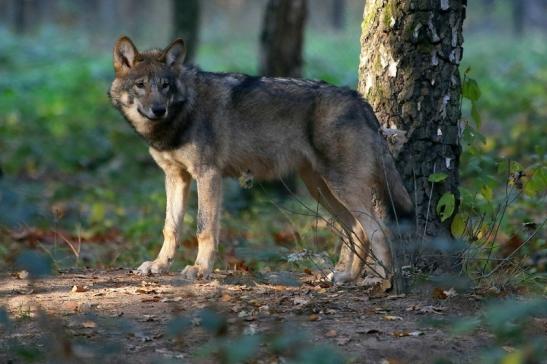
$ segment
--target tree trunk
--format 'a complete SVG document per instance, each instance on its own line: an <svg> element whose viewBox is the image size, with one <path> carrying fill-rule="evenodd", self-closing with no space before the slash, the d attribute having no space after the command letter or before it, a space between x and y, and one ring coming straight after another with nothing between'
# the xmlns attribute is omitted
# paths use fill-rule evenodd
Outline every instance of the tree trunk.
<svg viewBox="0 0 547 364"><path fill-rule="evenodd" d="M513 30L514 34L518 36L522 36L524 29L524 21L526 5L527 5L525 1L519 0L512 0L512 8L513 26Z"/></svg>
<svg viewBox="0 0 547 364"><path fill-rule="evenodd" d="M173 0L173 27L174 37L181 37L184 39L187 50L186 59L187 62L193 60L197 49L199 25L200 9L199 0Z"/></svg>
<svg viewBox="0 0 547 364"><path fill-rule="evenodd" d="M302 56L304 33L304 28L306 16L306 0L269 0L267 5L260 42L261 46L261 55L259 73L266 76L301 77L302 73Z"/></svg>
<svg viewBox="0 0 547 364"><path fill-rule="evenodd" d="M332 2L331 18L332 26L334 30L338 31L343 29L345 24L345 16L346 0L331 0Z"/></svg>
<svg viewBox="0 0 547 364"><path fill-rule="evenodd" d="M415 201L418 240L428 241L437 238L449 237L450 218L442 221L436 210L439 199L444 193L452 193L458 200L458 169L460 152L459 133L461 82L458 68L463 52L462 24L465 17L466 0L367 0L362 24L361 47L358 90L370 103L383 127L406 132L402 147L394 153L398 169L404 180L407 189ZM446 179L433 185L427 178L434 173L443 173L447 175ZM449 263L446 259L439 262L444 265Z"/></svg>

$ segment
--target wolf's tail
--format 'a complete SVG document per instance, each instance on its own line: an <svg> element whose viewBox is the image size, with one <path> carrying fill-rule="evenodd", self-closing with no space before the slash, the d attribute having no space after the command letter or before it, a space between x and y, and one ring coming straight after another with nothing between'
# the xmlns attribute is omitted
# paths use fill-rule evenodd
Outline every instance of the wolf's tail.
<svg viewBox="0 0 547 364"><path fill-rule="evenodd" d="M389 156L385 158L383 168L385 172L385 184L384 182L385 192L384 196L387 200L386 202L392 215L394 215L399 219L412 218L414 214L414 205L410 196L405 188L400 175L396 168L392 158ZM392 210L394 206L395 211Z"/></svg>

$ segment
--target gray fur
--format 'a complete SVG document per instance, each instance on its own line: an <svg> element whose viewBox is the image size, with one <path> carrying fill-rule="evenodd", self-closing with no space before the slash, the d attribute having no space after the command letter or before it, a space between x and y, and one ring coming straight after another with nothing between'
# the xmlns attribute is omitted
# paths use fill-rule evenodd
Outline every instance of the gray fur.
<svg viewBox="0 0 547 364"><path fill-rule="evenodd" d="M126 50L133 43L122 37L116 44L114 61L116 76L110 90L112 102L149 145L151 154L166 173L166 181L177 181L173 174L189 175L179 180L183 186L193 179L198 182L199 216L199 251L196 265L187 267L184 272L187 277L206 276L212 268L212 262L218 241L218 219L221 195L219 180L221 176L234 177L249 175L258 180L278 179L292 172L300 173L313 196L335 215L343 215L348 234L359 236L354 249L343 252L334 277L338 281L356 279L362 269L367 242L372 239L373 251L380 251L380 259L386 267L383 278L389 280L391 259L387 247L384 217L374 211L389 209L388 188L397 207L404 212L412 210L412 203L395 168L385 141L380 135L380 126L370 106L353 90L333 86L324 82L298 79L257 77L234 73L211 73L183 65L180 56L182 41L176 41L166 49L140 53L135 49ZM180 229L178 223L166 219L165 244L175 246L177 237ZM161 253L154 262L146 262L138 269L143 273L166 270L165 258ZM148 111L159 105L167 110L165 117L150 119ZM120 65L115 56L124 52L135 55L134 60ZM167 215L171 214L169 199L180 196L168 197ZM144 88L135 85L144 80ZM184 207L179 207L177 213L184 213ZM380 209L373 205L373 200L380 204ZM168 88L157 87L167 82ZM169 251L167 255L171 258L174 252ZM166 229L175 231L166 235Z"/></svg>

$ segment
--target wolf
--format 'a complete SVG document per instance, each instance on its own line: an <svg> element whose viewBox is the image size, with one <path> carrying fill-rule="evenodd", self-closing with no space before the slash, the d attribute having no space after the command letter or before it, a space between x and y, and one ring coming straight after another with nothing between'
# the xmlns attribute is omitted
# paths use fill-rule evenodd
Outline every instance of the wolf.
<svg viewBox="0 0 547 364"><path fill-rule="evenodd" d="M298 174L313 197L338 221L347 237L341 247L339 260L330 277L337 283L349 282L361 276L365 262L372 261L368 278L389 288L392 275L392 259L388 242L391 235L389 225L394 212L405 213L412 211L412 202L395 167L386 142L379 132L380 126L370 105L355 91L334 86L324 82L292 78L257 77L238 73L222 73L206 72L184 63L186 51L184 40L178 38L165 48L139 52L129 37L123 36L116 41L113 51L114 79L108 92L113 104L148 145L150 154L165 174L166 210L162 247L156 259L142 263L136 270L141 274L153 274L167 271L174 258L192 180L197 182L198 208L197 225L198 251L195 264L184 267L182 274L187 279L207 278L212 271L219 242L219 230L222 200L222 177L250 176L257 180L275 180L292 173Z"/></svg>

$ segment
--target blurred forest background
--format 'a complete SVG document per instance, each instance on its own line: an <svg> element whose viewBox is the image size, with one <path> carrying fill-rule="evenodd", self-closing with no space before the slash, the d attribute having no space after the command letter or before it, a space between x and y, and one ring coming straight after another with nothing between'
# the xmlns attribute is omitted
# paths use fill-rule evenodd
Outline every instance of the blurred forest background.
<svg viewBox="0 0 547 364"><path fill-rule="evenodd" d="M160 245L165 201L162 172L153 164L145 146L110 103L105 93L113 77L111 49L119 34L129 35L140 49L165 46L185 29L197 28L184 36L194 52L194 62L206 70L259 74L261 54L260 42L266 10L266 0L211 0L174 2L163 0L0 0L0 259L2 267L11 268L21 249L34 248L50 255L58 269L78 264L89 266L137 266L142 260L153 258ZM540 181L511 198L494 236L495 254L502 259L518 251L530 273L545 270L546 249L544 229L545 201L547 114L547 0L470 0L464 27L464 56L460 70L477 81L481 92L473 116L481 121L465 141L462 162L462 212L498 218L498 206L507 196L502 193L509 173L525 173L532 168ZM287 198L259 183L251 190L242 191L237 181L226 181L220 266L262 270L288 265L287 254L305 249L334 256L334 239L325 223L304 215L302 201L313 209L317 206L305 197ZM302 76L356 88L363 0L325 0L308 2L304 31ZM196 199L185 218L183 258L175 260L178 269L194 259ZM471 106L464 102L464 116L471 118ZM528 243L529 230L540 229Z"/></svg>

